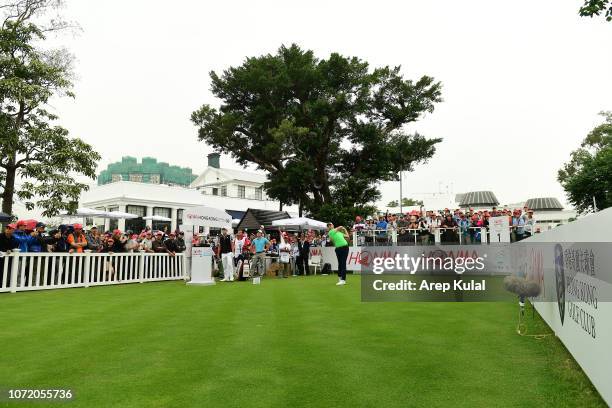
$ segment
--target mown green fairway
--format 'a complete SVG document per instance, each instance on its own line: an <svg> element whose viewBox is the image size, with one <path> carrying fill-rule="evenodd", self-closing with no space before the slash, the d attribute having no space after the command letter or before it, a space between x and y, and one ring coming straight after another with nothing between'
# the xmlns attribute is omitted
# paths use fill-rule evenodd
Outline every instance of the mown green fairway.
<svg viewBox="0 0 612 408"><path fill-rule="evenodd" d="M66 407L301 407L449 407L526 407L605 406L591 384L553 335L540 340L515 334L517 305L506 303L360 303L359 277L349 276L347 287L335 287L335 277L316 277L264 280L259 287L246 283L220 283L213 287L190 287L181 282L150 283L0 295L0 388L72 388L76 400L52 405ZM540 321L533 321L529 312L527 321L533 333L547 331ZM12 406L28 406L23 403L8 403Z"/></svg>

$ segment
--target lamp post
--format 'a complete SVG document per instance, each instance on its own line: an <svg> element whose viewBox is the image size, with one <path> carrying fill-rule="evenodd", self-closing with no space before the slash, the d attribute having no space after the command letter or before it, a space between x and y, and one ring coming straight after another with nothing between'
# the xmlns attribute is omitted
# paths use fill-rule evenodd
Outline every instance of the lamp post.
<svg viewBox="0 0 612 408"><path fill-rule="evenodd" d="M402 196L402 170L400 169L399 173L399 177L400 189L399 187L400 195L399 202L400 214L404 213L403 212L402 201L403 201Z"/></svg>

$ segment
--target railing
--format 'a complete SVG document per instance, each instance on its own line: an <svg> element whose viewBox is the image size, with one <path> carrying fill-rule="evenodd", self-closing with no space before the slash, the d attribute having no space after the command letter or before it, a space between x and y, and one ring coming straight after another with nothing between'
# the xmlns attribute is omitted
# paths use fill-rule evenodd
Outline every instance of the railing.
<svg viewBox="0 0 612 408"><path fill-rule="evenodd" d="M0 292L9 292L93 286L184 279L186 275L185 258L183 254L170 255L165 253L160 254L150 253L24 253L16 251L0 256Z"/></svg>
<svg viewBox="0 0 612 408"><path fill-rule="evenodd" d="M353 246L377 246L400 245L431 245L443 243L461 244L485 244L490 242L489 229L486 227L449 228L443 227L431 227L427 228L396 228L384 230L378 229L366 229L352 232ZM522 225L520 226L508 226L511 237L511 242L516 241L513 233L522 228L523 233L533 234L536 226L527 227ZM405 231L405 235L400 233L401 230Z"/></svg>

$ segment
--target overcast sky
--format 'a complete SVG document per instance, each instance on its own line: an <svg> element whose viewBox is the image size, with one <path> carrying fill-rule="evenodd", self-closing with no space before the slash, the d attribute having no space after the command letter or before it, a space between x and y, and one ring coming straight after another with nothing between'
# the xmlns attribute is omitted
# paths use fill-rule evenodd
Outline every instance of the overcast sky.
<svg viewBox="0 0 612 408"><path fill-rule="evenodd" d="M189 119L191 112L204 103L219 104L210 92L209 72L240 64L245 57L274 52L282 44L297 43L325 59L331 51L357 56L375 66L400 65L406 79L429 75L443 83L443 99L434 112L408 128L428 136L444 138L432 160L405 176L404 196L415 197L452 187L455 193L476 190L493 190L502 203L511 203L538 196L554 196L566 202L555 173L591 128L600 122L599 110L612 110L612 24L599 19L580 18L576 13L582 1L539 0L535 1L353 1L265 2L243 1L206 2L198 1L102 1L68 0L65 16L79 22L84 32L60 39L76 56L76 98L53 101L62 122L73 134L89 142L103 155L99 170L124 156L151 156L170 163L193 168L197 174L204 168L209 147L197 141L196 131ZM398 198L398 182L382 184L383 203ZM223 157L221 166L238 168L227 155Z"/></svg>

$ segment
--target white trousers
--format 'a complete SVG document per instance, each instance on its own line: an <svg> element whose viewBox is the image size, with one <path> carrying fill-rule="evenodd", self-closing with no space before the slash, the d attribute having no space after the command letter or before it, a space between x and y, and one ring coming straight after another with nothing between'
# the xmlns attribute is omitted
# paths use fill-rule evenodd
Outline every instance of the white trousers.
<svg viewBox="0 0 612 408"><path fill-rule="evenodd" d="M234 281L234 270L233 253L229 252L231 253L227 253L221 254L221 259L223 267L224 276L224 280Z"/></svg>

